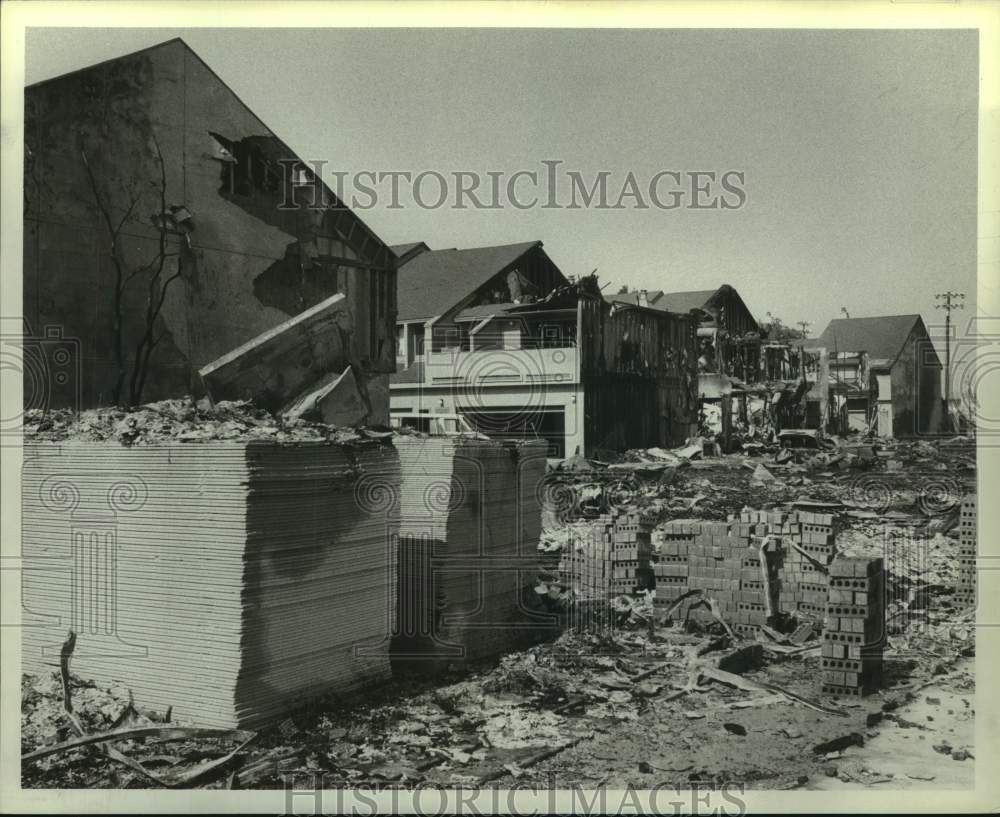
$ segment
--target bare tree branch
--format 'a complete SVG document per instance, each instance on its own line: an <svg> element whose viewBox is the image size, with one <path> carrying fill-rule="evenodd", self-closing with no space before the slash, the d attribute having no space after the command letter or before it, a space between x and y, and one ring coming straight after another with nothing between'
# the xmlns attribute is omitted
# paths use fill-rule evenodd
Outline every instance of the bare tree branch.
<svg viewBox="0 0 1000 817"><path fill-rule="evenodd" d="M138 197L133 196L122 218L119 222L116 231L116 235L120 234L122 229L138 203L139 199Z"/></svg>
<svg viewBox="0 0 1000 817"><path fill-rule="evenodd" d="M123 331L123 290L126 282L122 261L119 254L118 243L119 229L114 228L109 211L101 197L97 181L85 150L81 146L81 156L98 209L107 228L109 235L111 255L116 275L113 300L112 331L112 341L115 354L116 378L112 393L115 404L119 403L126 374Z"/></svg>
<svg viewBox="0 0 1000 817"><path fill-rule="evenodd" d="M182 253L169 251L168 234L165 224L158 224L157 250L147 263L130 269L123 257L120 239L125 225L135 212L142 199L141 187L134 178L121 186L129 198L122 217L116 222L112 215L110 203L102 195L96 174L85 149L81 148L82 159L100 216L107 233L111 257L115 272L112 327L116 366L116 380L113 394L116 404L122 400L127 370L124 334L124 292L129 283L137 277L148 275L143 331L136 344L128 394L129 403L134 406L141 401L148 374L152 354L166 333L154 337L155 324L164 306L170 284L182 275L179 261L176 272L163 279L167 258L179 257ZM151 136L159 172L158 188L159 208L159 219L165 218L168 211L166 166L161 148L155 134Z"/></svg>
<svg viewBox="0 0 1000 817"><path fill-rule="evenodd" d="M150 278L147 290L145 329L136 347L136 353L130 385L130 396L133 404L140 402L147 378L151 356L163 335L155 339L153 335L156 321L164 305L169 285L181 275L179 263L177 271L161 283L161 279L167 258L179 254L167 252L167 233L163 225L159 224L159 245L156 260L157 264L156 270ZM159 197L161 218L167 213L166 176L165 164L159 143L154 133L152 137L160 173Z"/></svg>

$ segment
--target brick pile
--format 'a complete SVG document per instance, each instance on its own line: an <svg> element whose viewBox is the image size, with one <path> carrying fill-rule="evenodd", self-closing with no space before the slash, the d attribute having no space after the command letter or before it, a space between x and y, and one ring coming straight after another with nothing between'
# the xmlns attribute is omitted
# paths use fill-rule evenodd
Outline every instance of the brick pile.
<svg viewBox="0 0 1000 817"><path fill-rule="evenodd" d="M658 551L653 569L656 581L655 606L665 610L689 590L702 589L719 603L721 613L739 634L754 637L770 617L778 613L794 614L820 622L826 612L827 580L823 570L833 559L836 522L834 515L817 513L746 510L724 522L697 521L665 523L654 532ZM708 613L695 609L692 614L696 620L704 620ZM759 548L766 540L763 565Z"/></svg>
<svg viewBox="0 0 1000 817"><path fill-rule="evenodd" d="M744 512L739 519L733 517L727 522L673 522L662 526L657 530L658 556L653 569L656 580L655 606L666 609L685 593L695 589L703 590L718 602L720 613L738 633L753 636L766 623L772 606L770 594L775 586L778 542L773 540L767 544L762 565L760 547L770 528L768 512ZM697 620L704 620L711 614L701 609L694 609L690 614Z"/></svg>
<svg viewBox="0 0 1000 817"><path fill-rule="evenodd" d="M784 546L781 550L781 561L778 571L779 586L778 607L783 612L819 622L826 613L828 580L822 569L832 563L835 552L836 518L831 514L800 511L781 515L785 518L772 530L774 535L781 537Z"/></svg>
<svg viewBox="0 0 1000 817"><path fill-rule="evenodd" d="M866 695L876 690L881 683L885 620L884 570L882 558L839 558L830 565L829 593L821 656L823 693L856 696Z"/></svg>
<svg viewBox="0 0 1000 817"><path fill-rule="evenodd" d="M976 607L976 566L977 544L977 499L975 494L970 494L963 499L960 510L959 525L959 572L955 595L955 600L959 605Z"/></svg>
<svg viewBox="0 0 1000 817"><path fill-rule="evenodd" d="M653 587L653 576L651 568L653 521L636 512L615 510L596 519L590 526L587 533L573 539L562 554L559 569L564 584L580 592L586 599L604 599L620 595L630 595Z"/></svg>

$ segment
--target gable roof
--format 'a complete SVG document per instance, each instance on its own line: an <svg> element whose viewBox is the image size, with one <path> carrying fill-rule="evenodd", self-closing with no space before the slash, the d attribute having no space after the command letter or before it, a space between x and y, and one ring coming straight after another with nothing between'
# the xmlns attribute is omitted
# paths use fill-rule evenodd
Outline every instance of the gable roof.
<svg viewBox="0 0 1000 817"><path fill-rule="evenodd" d="M688 313L693 309L706 309L709 301L720 292L721 287L711 290L665 293L661 290L649 290L646 295L648 306L655 309L684 314ZM639 306L639 290L626 293L619 293L608 296L609 301Z"/></svg>
<svg viewBox="0 0 1000 817"><path fill-rule="evenodd" d="M692 291L665 293L657 304L657 306L673 312L685 313L695 309L705 309L709 302L719 291L722 287L712 290Z"/></svg>
<svg viewBox="0 0 1000 817"><path fill-rule="evenodd" d="M879 316L861 318L840 318L830 321L823 333L818 338L805 340L803 345L825 346L829 353L867 351L871 366L892 366L902 350L913 329L918 322L923 325L919 313L905 315Z"/></svg>
<svg viewBox="0 0 1000 817"><path fill-rule="evenodd" d="M402 321L432 318L441 314L458 303L496 275L515 263L530 250L542 246L541 240L516 244L466 249L430 250L419 253L399 266L397 274L397 320Z"/></svg>
<svg viewBox="0 0 1000 817"><path fill-rule="evenodd" d="M174 45L179 45L202 61L210 71L214 72L181 37L175 37L127 53L114 56L98 62L89 64L76 69L25 85L25 90L33 89L49 83L65 79L74 75L109 65L120 60L133 58L148 52Z"/></svg>
<svg viewBox="0 0 1000 817"><path fill-rule="evenodd" d="M428 251L429 247L422 241L417 241L403 244L391 245L390 248L398 259L403 259L405 256L413 254L422 247L422 251Z"/></svg>

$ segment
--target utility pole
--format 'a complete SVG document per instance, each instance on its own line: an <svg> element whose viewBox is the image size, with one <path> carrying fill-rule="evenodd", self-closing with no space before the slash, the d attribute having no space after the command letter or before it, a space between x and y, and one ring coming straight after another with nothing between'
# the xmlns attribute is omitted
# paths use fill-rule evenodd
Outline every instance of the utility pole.
<svg viewBox="0 0 1000 817"><path fill-rule="evenodd" d="M803 338L808 337L808 327L811 326L811 322L805 321L799 321L795 323L801 328L803 334Z"/></svg>
<svg viewBox="0 0 1000 817"><path fill-rule="evenodd" d="M946 413L950 421L951 416L950 389L951 372L950 365L950 314L953 309L964 309L964 293L948 291L934 295L935 299L941 301L935 307L946 311L946 332L945 336L946 352L945 383L945 393Z"/></svg>

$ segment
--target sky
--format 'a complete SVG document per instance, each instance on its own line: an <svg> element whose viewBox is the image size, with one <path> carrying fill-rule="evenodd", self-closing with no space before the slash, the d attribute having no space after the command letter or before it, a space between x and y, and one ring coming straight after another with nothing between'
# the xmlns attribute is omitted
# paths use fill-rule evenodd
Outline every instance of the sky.
<svg viewBox="0 0 1000 817"><path fill-rule="evenodd" d="M567 276L597 272L602 285L677 291L733 285L759 319L770 313L788 324L806 320L814 337L835 317L921 313L929 327L943 323L933 295L949 289L966 293L966 315L973 314L976 285L978 32L959 30L866 30L386 29L45 29L27 30L26 79L30 84L180 35L300 158L327 160L327 169L422 172L544 171L543 160L558 160L588 180L607 169L612 200L631 170L643 187L657 171L742 171L747 202L739 209L457 209L388 208L386 199L359 214L389 244L421 240L436 249L542 240L547 253ZM435 199L437 187L429 184L425 198Z"/></svg>

